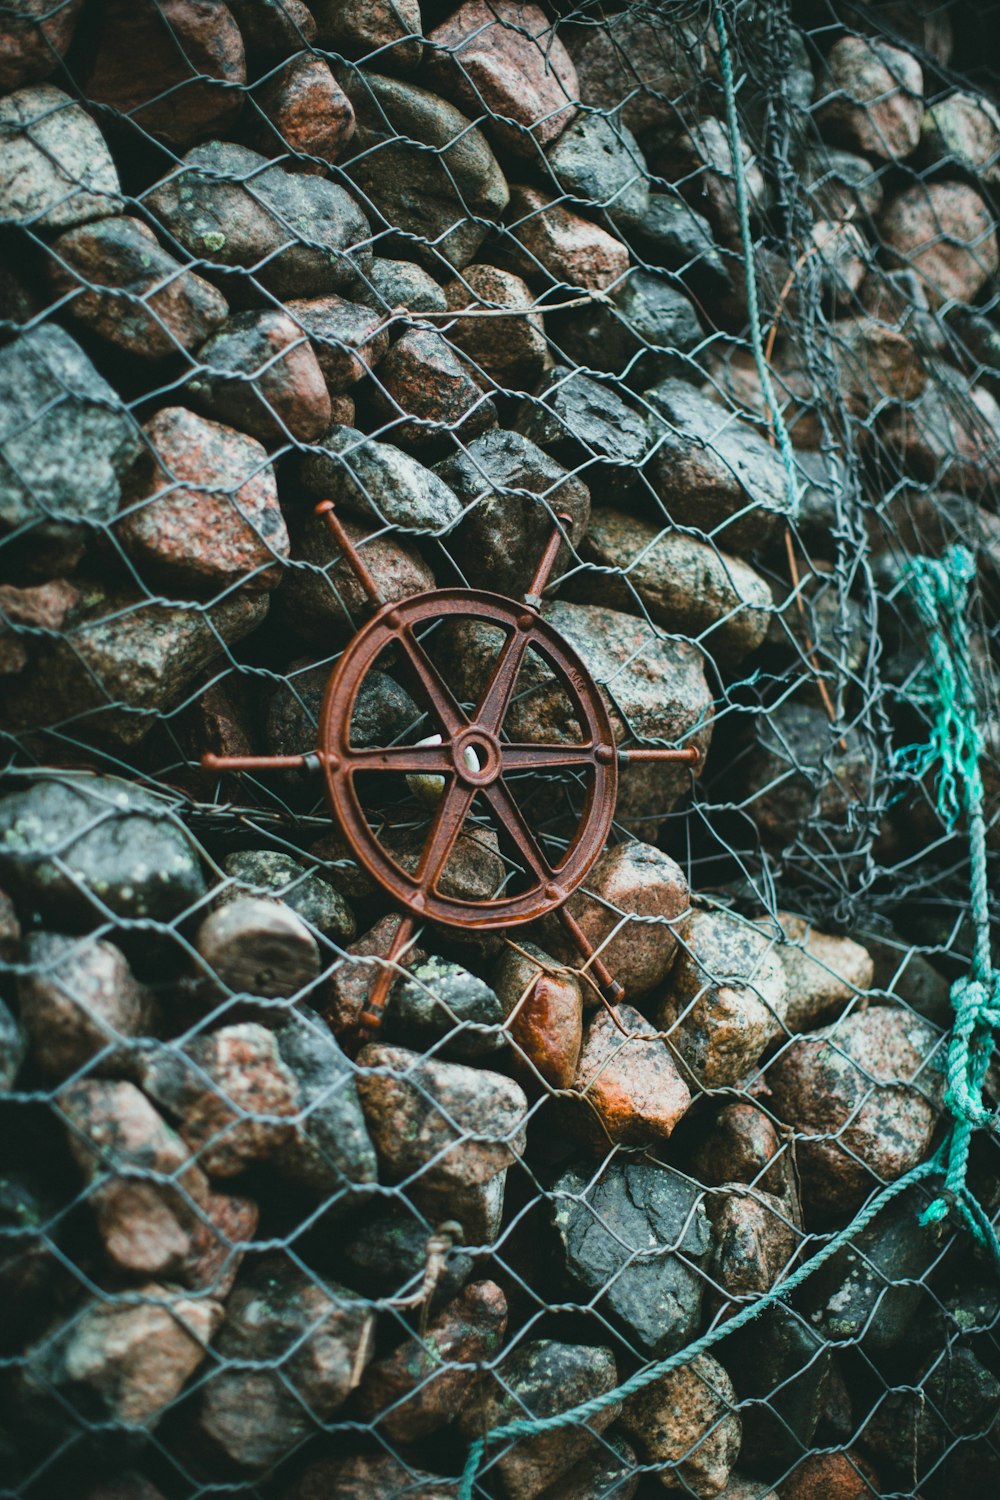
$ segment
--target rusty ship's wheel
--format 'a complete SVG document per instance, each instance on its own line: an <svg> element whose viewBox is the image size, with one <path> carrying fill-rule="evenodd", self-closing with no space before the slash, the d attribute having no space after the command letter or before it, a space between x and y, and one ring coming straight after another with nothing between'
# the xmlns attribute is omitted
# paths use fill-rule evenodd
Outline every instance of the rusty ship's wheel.
<svg viewBox="0 0 1000 1500"><path fill-rule="evenodd" d="M361 555L343 529L330 501L317 506L377 612L358 632L331 673L323 701L316 750L295 756L230 757L207 754L201 760L206 771L231 771L305 767L322 772L331 811L356 860L406 912L369 997L362 1025L377 1029L397 961L421 920L485 931L530 922L557 908L605 996L613 1002L624 993L564 904L586 876L603 848L614 817L619 764L625 760L669 760L694 764L700 756L696 747L618 749L603 695L579 656L540 613L541 597L563 541L560 516L522 602L467 588L436 589L385 605ZM351 736L358 696L377 664L390 652L404 661L435 731L414 745L357 746ZM483 900L460 899L441 888L448 861L477 801L485 803L516 855L521 871L520 889ZM436 787L436 806L422 849L409 869L384 846L372 829L358 782L372 776L417 778ZM448 620L466 620L500 633L503 639L473 710L462 707L417 631ZM518 676L529 651L544 663L571 706L580 739L569 742L516 742L506 737L505 728ZM554 863L534 833L510 782L521 774L567 771L586 788L576 830Z"/></svg>

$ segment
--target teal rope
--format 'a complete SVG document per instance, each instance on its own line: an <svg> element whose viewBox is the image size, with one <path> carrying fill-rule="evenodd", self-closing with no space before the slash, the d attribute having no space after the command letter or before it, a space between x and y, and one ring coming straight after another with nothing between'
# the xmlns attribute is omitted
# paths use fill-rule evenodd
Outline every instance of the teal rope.
<svg viewBox="0 0 1000 1500"><path fill-rule="evenodd" d="M974 1237L1000 1261L1000 1244L990 1222L966 1186L971 1137L976 1129L996 1127L996 1115L983 1104L982 1090L1000 1020L1000 971L993 968L991 954L986 845L985 794L980 767L983 741L978 721L970 638L970 587L975 576L975 560L968 548L952 547L941 559L913 558L903 579L928 634L932 691L923 693L924 701L936 701L937 711L928 744L902 750L897 763L918 778L938 764L938 806L947 827L953 828L962 812L965 816L970 855L971 913L975 929L971 973L952 984L951 996L954 1019L948 1050L946 1103L953 1117L943 1195L934 1201L922 1219L931 1223L946 1217L950 1199Z"/></svg>
<svg viewBox="0 0 1000 1500"><path fill-rule="evenodd" d="M776 396L764 351L746 182L743 164L732 63L720 0L713 0L713 19L719 42L719 56L725 97L726 115L744 260L744 276L753 356L785 471L788 515L793 519L798 515L799 491L793 447Z"/></svg>
<svg viewBox="0 0 1000 1500"><path fill-rule="evenodd" d="M853 1242L859 1233L894 1199L917 1183L941 1171L940 1161L937 1155L890 1184L865 1207L846 1228L836 1234L826 1245L779 1284L683 1349L639 1370L612 1390L548 1417L522 1418L497 1426L471 1444L459 1488L458 1500L473 1500L473 1488L488 1444L541 1435L564 1427L580 1425L599 1415L610 1406L636 1393L678 1367L691 1361L758 1316L767 1308L793 1292L826 1261Z"/></svg>

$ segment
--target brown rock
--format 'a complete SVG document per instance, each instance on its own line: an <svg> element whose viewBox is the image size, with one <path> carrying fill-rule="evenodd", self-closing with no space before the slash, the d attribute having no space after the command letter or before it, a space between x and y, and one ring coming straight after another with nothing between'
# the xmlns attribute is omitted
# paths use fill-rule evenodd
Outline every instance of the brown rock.
<svg viewBox="0 0 1000 1500"><path fill-rule="evenodd" d="M818 122L825 135L837 144L886 161L903 160L915 150L919 141L923 102L923 72L917 59L910 53L877 38L846 36L835 42L828 53L829 89L826 99L821 84Z"/></svg>
<svg viewBox="0 0 1000 1500"><path fill-rule="evenodd" d="M428 42L439 50L429 53L428 70L432 83L474 118L487 114L486 130L497 145L530 159L561 132L575 115L579 89L575 68L563 43L541 9L522 0L467 0L429 35Z"/></svg>
<svg viewBox="0 0 1000 1500"><path fill-rule="evenodd" d="M611 1349L542 1340L517 1343L495 1370L483 1375L459 1416L458 1427L467 1440L480 1437L494 1427L512 1420L550 1416L614 1389L618 1380L615 1358ZM568 1426L498 1446L495 1468L507 1500L533 1500L597 1444L595 1439L621 1412L620 1404L612 1401L583 1426Z"/></svg>
<svg viewBox="0 0 1000 1500"><path fill-rule="evenodd" d="M293 299L284 304L287 314L309 339L331 394L340 393L364 378L383 357L389 347L389 332L381 311L333 295L310 299ZM337 417L335 421L349 426L354 413L351 418Z"/></svg>
<svg viewBox="0 0 1000 1500"><path fill-rule="evenodd" d="M479 264L465 267L459 277L446 285L444 291L450 309L470 313L441 326L447 338L476 368L477 375L483 374L503 392L511 391L526 392L533 388L545 368L548 347L541 313L532 311L535 298L521 277L491 265ZM509 309L518 315L497 317L490 309ZM487 0L474 0L474 4L486 6Z"/></svg>
<svg viewBox="0 0 1000 1500"><path fill-rule="evenodd" d="M64 0L54 8L49 0L20 0L16 13L11 9L0 21L0 89L4 92L44 79L54 71L72 39L83 0Z"/></svg>
<svg viewBox="0 0 1000 1500"><path fill-rule="evenodd" d="M128 508L118 525L125 547L138 563L147 563L174 578L206 588L221 588L241 581L256 589L274 588L281 578L280 562L289 555L288 533L278 503L275 476L264 449L255 439L175 406L160 411L143 426L148 445L127 478Z"/></svg>
<svg viewBox="0 0 1000 1500"><path fill-rule="evenodd" d="M582 885L566 904L593 946L631 999L649 992L662 982L672 963L677 946L677 929L690 906L690 894L684 874L671 858L654 847L636 840L610 847L603 852ZM552 915L542 923L551 951L573 964L581 962L579 952L568 938L560 920ZM584 989L585 1000L591 1004L597 999L595 992Z"/></svg>
<svg viewBox="0 0 1000 1500"><path fill-rule="evenodd" d="M668 1138L692 1102L690 1092L678 1073L671 1052L643 1016L623 1002L610 1011L600 1009L586 1027L574 1088L582 1100L582 1116L587 1134L606 1147L608 1140L617 1144L647 1145Z"/></svg>
<svg viewBox="0 0 1000 1500"><path fill-rule="evenodd" d="M677 929L676 940L681 946L655 1019L695 1078L706 1088L736 1086L746 1081L769 1043L782 1034L787 999L786 982L775 944L750 923L724 910L695 910Z"/></svg>
<svg viewBox="0 0 1000 1500"><path fill-rule="evenodd" d="M882 241L893 262L916 273L923 281L932 308L953 299L970 303L997 269L1000 262L994 217L983 198L968 184L957 182L919 182L892 200L879 221Z"/></svg>
<svg viewBox="0 0 1000 1500"><path fill-rule="evenodd" d="M798 1132L797 1151L806 1206L819 1215L845 1215L854 1211L877 1185L893 1181L919 1162L929 1147L937 1116L940 1038L930 1027L905 1011L873 1006L790 1044L767 1070L767 1082L776 1112Z"/></svg>
<svg viewBox="0 0 1000 1500"><path fill-rule="evenodd" d="M953 489L975 498L986 498L1000 479L1000 453L995 436L1000 429L1000 406L992 393L983 386L975 387L950 370L929 383L921 398L909 406L892 409L881 424L881 440L909 475L938 489Z"/></svg>
<svg viewBox="0 0 1000 1500"><path fill-rule="evenodd" d="M641 1477L635 1452L620 1436L603 1437L596 1451L583 1458L545 1490L541 1500L606 1500L613 1495L616 1500L632 1500Z"/></svg>
<svg viewBox="0 0 1000 1500"><path fill-rule="evenodd" d="M717 1500L779 1500L778 1493L765 1482L757 1479L751 1479L732 1472L724 1490L718 1493Z"/></svg>
<svg viewBox="0 0 1000 1500"><path fill-rule="evenodd" d="M714 1247L708 1270L717 1284L736 1299L744 1299L767 1292L787 1271L800 1239L796 1226L790 1219L788 1206L782 1199L758 1188L748 1189L738 1184L725 1184L720 1193L706 1195L705 1207L713 1226Z"/></svg>
<svg viewBox="0 0 1000 1500"><path fill-rule="evenodd" d="M500 246L504 257L520 275L531 281L542 280L544 284L563 284L585 291L600 291L613 287L627 271L629 262L628 250L624 244L604 229L533 187L512 185L505 233Z"/></svg>
<svg viewBox="0 0 1000 1500"><path fill-rule="evenodd" d="M139 358L155 360L197 347L224 322L229 308L223 294L163 248L147 225L135 217L112 217L69 230L54 242L49 270L54 290L61 296L72 295L66 307L72 317L90 331Z"/></svg>
<svg viewBox="0 0 1000 1500"><path fill-rule="evenodd" d="M196 1291L206 1292L221 1301L229 1295L242 1262L247 1244L254 1239L259 1219L258 1205L248 1198L210 1192L195 1226L190 1253L184 1265L181 1280Z"/></svg>
<svg viewBox="0 0 1000 1500"><path fill-rule="evenodd" d="M228 0L229 8L237 20L248 50L266 55L283 57L316 40L317 30L316 21L303 0Z"/></svg>
<svg viewBox="0 0 1000 1500"><path fill-rule="evenodd" d="M777 1194L784 1192L786 1158L782 1150L782 1141L773 1123L756 1104L738 1101L723 1106L693 1154L692 1164L695 1174L708 1185L736 1182L763 1187Z"/></svg>
<svg viewBox="0 0 1000 1500"><path fill-rule="evenodd" d="M35 633L55 633L61 630L70 612L79 604L80 591L66 579L56 579L43 584L22 588L8 584L0 585L0 674L9 675L22 671L29 659L29 647Z"/></svg>
<svg viewBox="0 0 1000 1500"><path fill-rule="evenodd" d="M89 1410L106 1421L130 1427L154 1428L166 1411L173 1405L190 1376L205 1361L211 1339L224 1314L220 1304L204 1297L190 1298L155 1282L131 1288L128 1301L118 1301L102 1293L85 1302L69 1320L61 1313L56 1327L25 1353L20 1388L30 1405L50 1398L54 1389L72 1404L86 1398Z"/></svg>
<svg viewBox="0 0 1000 1500"><path fill-rule="evenodd" d="M476 1366L493 1358L502 1344L507 1325L507 1303L501 1288L491 1281L473 1282L420 1334L407 1340L391 1353L368 1367L358 1395L359 1411L389 1443L413 1442L450 1422L476 1378Z"/></svg>
<svg viewBox="0 0 1000 1500"><path fill-rule="evenodd" d="M392 434L401 446L421 451L439 446L448 433L460 435L466 442L498 424L494 404L479 388L441 334L417 329L405 333L381 360L375 373L376 389L374 396L377 409L385 420L400 424L393 427Z"/></svg>
<svg viewBox="0 0 1000 1500"><path fill-rule="evenodd" d="M854 1002L862 1000L872 984L875 964L867 950L848 938L825 934L816 930L803 918L779 912L777 921L786 940L777 950L785 972L787 999L785 1023L790 1032L809 1030ZM774 933L775 922L763 917L757 923L765 932Z"/></svg>
<svg viewBox="0 0 1000 1500"><path fill-rule="evenodd" d="M321 966L317 942L299 916L285 903L260 897L242 896L217 908L202 920L194 943L208 973L227 994L267 998L292 997L300 994L316 980Z"/></svg>
<svg viewBox="0 0 1000 1500"><path fill-rule="evenodd" d="M522 1078L540 1078L547 1085L558 1090L570 1087L576 1074L583 1034L583 999L580 983L573 973L529 942L518 939L505 946L492 982L507 1015L507 1028Z"/></svg>
<svg viewBox="0 0 1000 1500"><path fill-rule="evenodd" d="M441 1479L417 1470L409 1462L403 1463L386 1453L376 1453L335 1460L322 1460L310 1466L282 1495L282 1500L328 1500L335 1495L338 1500L386 1500L395 1496L405 1496L407 1500L455 1500L458 1481Z"/></svg>
<svg viewBox="0 0 1000 1500"><path fill-rule="evenodd" d="M646 1461L667 1466L658 1472L662 1483L669 1489L681 1486L698 1497L716 1497L724 1490L739 1453L742 1431L735 1389L724 1367L711 1355L701 1355L656 1380L626 1400L622 1420L627 1431L634 1437Z"/></svg>
<svg viewBox="0 0 1000 1500"><path fill-rule="evenodd" d="M461 1228L463 1243L472 1254L496 1243L502 1223L508 1169L504 1169L485 1182L464 1186L427 1184L426 1176L414 1185L411 1195L413 1206L430 1223L439 1224L448 1220L456 1221Z"/></svg>
<svg viewBox="0 0 1000 1500"><path fill-rule="evenodd" d="M282 1254L273 1254L244 1267L227 1302L225 1319L214 1344L220 1360L200 1389L197 1423L200 1435L216 1455L244 1472L260 1473L298 1446L316 1426L329 1420L359 1382L372 1351L374 1316L368 1305L334 1283L326 1283Z"/></svg>
<svg viewBox="0 0 1000 1500"><path fill-rule="evenodd" d="M388 1180L398 1180L419 1172L428 1185L476 1186L487 1181L518 1158L523 1148L528 1102L522 1090L510 1080L488 1070L424 1059L404 1048L370 1044L358 1053L358 1088L371 1136Z"/></svg>
<svg viewBox="0 0 1000 1500"><path fill-rule="evenodd" d="M979 177L985 183L994 187L1000 183L1000 110L984 94L955 90L928 106L922 118L920 133L921 159L930 166L953 163L966 172Z"/></svg>
<svg viewBox="0 0 1000 1500"><path fill-rule="evenodd" d="M391 71L410 72L419 65L423 52L422 25L419 0L313 0L312 9L316 17L321 42L345 48L349 54L367 57L375 53L384 53L384 61L391 66Z"/></svg>
<svg viewBox="0 0 1000 1500"><path fill-rule="evenodd" d="M792 1474L778 1486L779 1500L870 1500L871 1495L879 1490L878 1477L871 1465L852 1449L842 1452L808 1454L796 1467Z"/></svg>
<svg viewBox="0 0 1000 1500"><path fill-rule="evenodd" d="M181 150L214 133L221 133L234 120L242 104L241 86L247 82L242 35L227 5L220 0L105 0L101 13L96 57L84 84L88 98L119 111L144 131Z"/></svg>
<svg viewBox="0 0 1000 1500"><path fill-rule="evenodd" d="M21 928L13 902L7 892L0 889L0 961L12 963L18 954L21 938Z"/></svg>
<svg viewBox="0 0 1000 1500"><path fill-rule="evenodd" d="M46 1077L64 1078L91 1062L91 1073L110 1070L122 1062L123 1041L146 1034L154 1018L155 1008L150 994L136 981L124 955L111 942L90 937L78 938L36 931L27 937L24 957L28 967L17 980L20 1018L31 1040L34 1059Z"/></svg>
<svg viewBox="0 0 1000 1500"><path fill-rule="evenodd" d="M327 63L313 53L303 52L288 59L253 91L251 96L257 108L250 126L250 144L267 154L278 155L286 151L300 158L297 166L319 172L336 162L354 135L355 121L353 106L336 81ZM318 158L310 166L302 157Z"/></svg>
<svg viewBox="0 0 1000 1500"><path fill-rule="evenodd" d="M367 1004L370 991L381 968L378 963L358 961L387 956L402 920L398 914L390 914L379 919L372 929L346 949L345 957L335 963L330 973L328 996L323 1015L334 1032L339 1035L356 1027ZM413 967L425 961L427 956L423 949L410 945L396 961L403 968Z"/></svg>
<svg viewBox="0 0 1000 1500"><path fill-rule="evenodd" d="M700 84L707 62L704 46L688 27L672 18L669 25L660 24L654 13L630 7L604 21L578 28L566 42L578 73L580 97L589 107L607 111L621 110L623 123L638 135L663 122L673 122L677 107L686 113L697 107Z"/></svg>
<svg viewBox="0 0 1000 1500"><path fill-rule="evenodd" d="M323 517L309 514L295 534L291 563L286 568L278 598L286 615L305 637L328 649L331 641L353 636L370 602L354 570L342 555ZM382 527L342 518L342 524L376 582L381 599L389 603L436 587L432 570L416 551L381 533Z"/></svg>
<svg viewBox="0 0 1000 1500"><path fill-rule="evenodd" d="M171 1130L141 1092L132 1083L87 1081L72 1084L60 1097L60 1107L67 1123L70 1148L87 1181L87 1199L93 1211L107 1257L116 1268L129 1273L169 1276L181 1274L192 1258L196 1239L199 1208L204 1209L208 1198L208 1183L179 1136Z"/></svg>
<svg viewBox="0 0 1000 1500"><path fill-rule="evenodd" d="M310 343L291 318L282 311L268 310L236 314L197 351L198 368L187 383L187 391L210 415L236 427L267 444L287 444L289 439L308 442L319 438L329 425L331 417L330 397L322 371Z"/></svg>
<svg viewBox="0 0 1000 1500"><path fill-rule="evenodd" d="M579 548L579 556L596 570L577 572L563 591L567 597L586 603L602 603L631 614L646 613L653 623L701 641L718 661L734 665L760 645L767 633L772 596L764 579L747 564L686 533L658 526L603 506L592 511L588 531Z"/></svg>

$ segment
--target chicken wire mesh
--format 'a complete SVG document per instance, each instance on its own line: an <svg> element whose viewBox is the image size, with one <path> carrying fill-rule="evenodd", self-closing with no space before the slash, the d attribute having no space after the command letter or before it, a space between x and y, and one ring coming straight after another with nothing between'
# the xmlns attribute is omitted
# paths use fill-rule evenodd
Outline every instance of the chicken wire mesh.
<svg viewBox="0 0 1000 1500"><path fill-rule="evenodd" d="M0 544L5 785L1 801L0 1494L153 1500L198 1496L643 1497L669 1491L742 1500L993 1494L1000 1476L998 1290L989 1227L1000 1207L989 1073L968 1158L940 1197L956 1087L950 986L972 978L990 991L991 870L1000 839L995 656L1000 592L996 190L1000 175L995 6L939 3L533 5L425 0L23 0L0 7ZM930 647L980 756L986 812L957 818L933 767L913 749L943 735ZM959 569L971 555L971 591L938 624L914 592L914 559ZM364 639L379 600L397 609L346 700L326 683ZM527 642L490 737L473 737L506 646ZM352 828L330 816L335 741L358 795ZM596 828L605 847L566 902L559 874ZM988 1064L989 1007L976 1014L974 1087ZM593 787L611 777L606 840ZM519 919L483 927L496 901Z"/></svg>

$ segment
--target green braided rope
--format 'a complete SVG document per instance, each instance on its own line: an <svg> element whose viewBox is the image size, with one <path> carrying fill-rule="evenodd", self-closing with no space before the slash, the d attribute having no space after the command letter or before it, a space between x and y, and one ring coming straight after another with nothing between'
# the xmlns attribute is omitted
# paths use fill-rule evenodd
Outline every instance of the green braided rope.
<svg viewBox="0 0 1000 1500"><path fill-rule="evenodd" d="M793 519L798 515L799 491L793 447L775 393L763 346L748 199L741 147L732 64L725 22L719 0L713 0L713 19L719 42L719 55L725 99L726 116L744 260L744 276L752 350L756 367L785 471L788 515Z"/></svg>
<svg viewBox="0 0 1000 1500"><path fill-rule="evenodd" d="M471 1444L458 1492L458 1500L473 1500L473 1487L488 1444L544 1434L565 1427L583 1424L612 1405L634 1394L681 1365L688 1363L746 1324L803 1284L819 1267L842 1249L850 1245L858 1235L890 1202L915 1184L941 1171L941 1162L937 1154L889 1185L866 1205L853 1220L814 1255L780 1283L683 1349L639 1370L612 1390L548 1417L522 1418L497 1426Z"/></svg>
<svg viewBox="0 0 1000 1500"><path fill-rule="evenodd" d="M975 573L975 560L968 548L952 547L941 559L913 558L903 579L927 632L933 691L923 693L925 701L936 700L937 713L928 744L901 750L897 763L918 778L938 764L938 807L948 827L953 828L961 812L965 814L970 855L971 913L975 929L971 973L952 984L951 997L954 1019L948 1050L946 1102L953 1117L944 1187L973 1236L1000 1260L1000 1249L994 1229L965 1184L973 1130L996 1127L996 1115L983 1104L982 1090L1000 1020L1000 972L993 968L991 957L984 789L980 767L983 742L978 720L971 654L969 592ZM936 1198L923 1217L925 1223L940 1220L949 1212L948 1196Z"/></svg>

